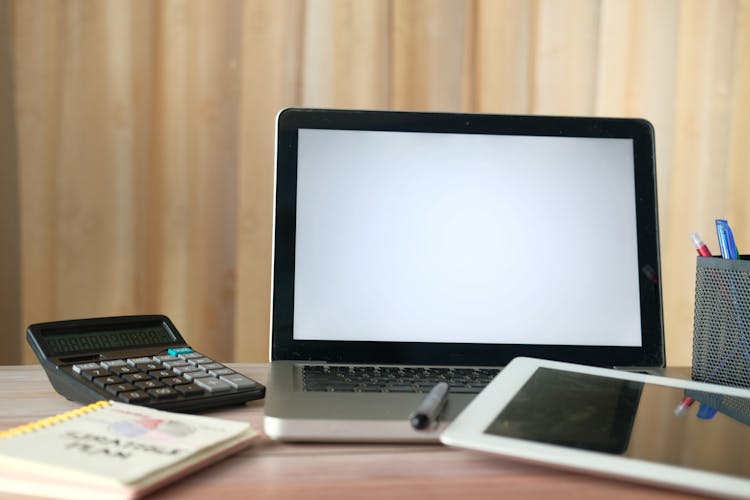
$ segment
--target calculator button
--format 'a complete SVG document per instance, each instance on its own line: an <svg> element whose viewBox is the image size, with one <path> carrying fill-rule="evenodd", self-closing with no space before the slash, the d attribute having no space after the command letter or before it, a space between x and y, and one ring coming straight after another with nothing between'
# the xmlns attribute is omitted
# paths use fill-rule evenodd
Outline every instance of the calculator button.
<svg viewBox="0 0 750 500"><path fill-rule="evenodd" d="M206 364L200 365L200 368L207 371L216 370L220 369L225 368L223 364L217 363L209 363L211 364Z"/></svg>
<svg viewBox="0 0 750 500"><path fill-rule="evenodd" d="M195 379L195 384L209 392L213 393L226 392L231 390L232 386L227 382L218 379L214 377L206 377L206 378Z"/></svg>
<svg viewBox="0 0 750 500"><path fill-rule="evenodd" d="M178 358L174 357L176 356L168 355L156 355L158 356L153 356L153 360L161 362L168 361L172 361Z"/></svg>
<svg viewBox="0 0 750 500"><path fill-rule="evenodd" d="M197 365L207 364L210 363L214 363L214 360L211 359L207 357L201 357L199 358L193 358L188 360L190 364Z"/></svg>
<svg viewBox="0 0 750 500"><path fill-rule="evenodd" d="M175 367L174 366L173 371L178 374L184 374L199 371L201 371L199 367L191 365L187 365L189 366Z"/></svg>
<svg viewBox="0 0 750 500"><path fill-rule="evenodd" d="M188 362L184 360L178 359L174 361L167 361L163 362L163 365L168 368L183 366L187 366Z"/></svg>
<svg viewBox="0 0 750 500"><path fill-rule="evenodd" d="M132 366L139 364L149 363L153 361L154 360L150 357L136 357L138 358L133 358L127 359L127 363L131 365Z"/></svg>
<svg viewBox="0 0 750 500"><path fill-rule="evenodd" d="M161 369L163 370L150 371L149 374L151 376L158 379L166 378L175 376L175 372L171 370L167 370Z"/></svg>
<svg viewBox="0 0 750 500"><path fill-rule="evenodd" d="M192 396L204 394L204 390L197 386L196 384L191 383L184 385L179 385L174 387L175 391L184 396Z"/></svg>
<svg viewBox="0 0 750 500"><path fill-rule="evenodd" d="M188 380L182 377L171 377L169 378L165 378L160 381L171 386L174 386L191 383Z"/></svg>
<svg viewBox="0 0 750 500"><path fill-rule="evenodd" d="M122 365L124 366L116 366L111 369L112 372L116 374L122 375L137 372L137 369L131 366L127 365Z"/></svg>
<svg viewBox="0 0 750 500"><path fill-rule="evenodd" d="M136 391L124 392L118 395L118 398L128 403L136 403L148 401L150 399L147 393L143 391L137 390Z"/></svg>
<svg viewBox="0 0 750 500"><path fill-rule="evenodd" d="M240 374L234 374L232 375L221 376L221 380L227 382L235 388L238 389L246 389L253 388L257 386L256 382Z"/></svg>
<svg viewBox="0 0 750 500"><path fill-rule="evenodd" d="M148 374L141 372L135 372L137 373L127 374L122 377L126 382L132 383L145 380L149 380L152 378Z"/></svg>
<svg viewBox="0 0 750 500"><path fill-rule="evenodd" d="M143 381L135 382L135 384L138 388L143 389L150 389L162 387L164 386L164 384L156 380L147 380Z"/></svg>
<svg viewBox="0 0 750 500"><path fill-rule="evenodd" d="M81 373L82 371L96 369L100 368L101 365L98 363L86 363L84 364L77 364L72 366L73 370L77 373Z"/></svg>
<svg viewBox="0 0 750 500"><path fill-rule="evenodd" d="M106 360L101 362L101 366L107 368L111 368L119 366L123 366L127 364L125 360L120 359L116 359L114 360Z"/></svg>
<svg viewBox="0 0 750 500"><path fill-rule="evenodd" d="M167 387L159 387L161 388L152 389L148 391L149 395L157 399L168 399L177 397L179 395L174 389Z"/></svg>
<svg viewBox="0 0 750 500"><path fill-rule="evenodd" d="M222 376L229 375L236 373L235 371L229 368L225 367L222 367L224 368L209 371L210 374L218 377Z"/></svg>
<svg viewBox="0 0 750 500"><path fill-rule="evenodd" d="M132 391L137 388L131 384L125 383L120 384L106 385L106 390L112 394L116 394L124 392Z"/></svg>
<svg viewBox="0 0 750 500"><path fill-rule="evenodd" d="M84 370L80 372L81 376L88 379L88 380L92 380L93 378L98 377L110 375L110 373L107 369L101 368L97 368L95 369Z"/></svg>
<svg viewBox="0 0 750 500"><path fill-rule="evenodd" d="M103 387L109 385L116 384L120 384L124 382L120 377L110 375L110 376L97 377L93 379L94 384L100 387Z"/></svg>
<svg viewBox="0 0 750 500"><path fill-rule="evenodd" d="M200 353L196 352L189 352L191 353L179 354L178 356L179 358L184 359L196 359L204 356Z"/></svg>
<svg viewBox="0 0 750 500"><path fill-rule="evenodd" d="M201 378L207 378L212 376L207 372L200 370L193 372L183 373L184 377L189 380L193 380Z"/></svg>
<svg viewBox="0 0 750 500"><path fill-rule="evenodd" d="M170 348L166 351L171 355L174 356L178 356L181 354L188 354L193 352L192 348L186 347L178 347L176 348Z"/></svg>
<svg viewBox="0 0 750 500"><path fill-rule="evenodd" d="M139 363L133 366L142 371L147 372L154 370L158 370L162 369L162 365L159 363L153 361L146 363Z"/></svg>

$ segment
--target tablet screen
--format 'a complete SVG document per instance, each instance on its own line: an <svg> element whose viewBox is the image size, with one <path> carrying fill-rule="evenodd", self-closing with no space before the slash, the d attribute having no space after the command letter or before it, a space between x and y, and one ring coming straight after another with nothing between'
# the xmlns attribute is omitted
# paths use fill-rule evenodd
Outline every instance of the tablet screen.
<svg viewBox="0 0 750 500"><path fill-rule="evenodd" d="M484 433L619 455L632 458L750 478L750 399L682 389L655 384L546 368L542 367L535 372L486 429ZM695 401L683 414L675 415L675 409L687 395Z"/></svg>

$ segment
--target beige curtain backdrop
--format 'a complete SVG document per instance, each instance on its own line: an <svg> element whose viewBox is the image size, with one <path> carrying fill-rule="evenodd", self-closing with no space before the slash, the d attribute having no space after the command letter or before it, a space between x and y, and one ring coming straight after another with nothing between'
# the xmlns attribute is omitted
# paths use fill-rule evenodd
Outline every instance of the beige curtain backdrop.
<svg viewBox="0 0 750 500"><path fill-rule="evenodd" d="M274 134L275 113L286 106L646 117L656 129L665 324L669 365L690 363L695 257L688 235L697 229L716 249L713 219L726 216L733 224L740 249L750 254L750 206L744 195L750 188L750 0L517 0L411 0L91 1L0 0L0 290L2 363L35 362L23 339L24 326L33 322L104 315L163 313L170 316L195 348L224 361L264 361L268 358ZM583 266L588 249L575 249Z"/></svg>

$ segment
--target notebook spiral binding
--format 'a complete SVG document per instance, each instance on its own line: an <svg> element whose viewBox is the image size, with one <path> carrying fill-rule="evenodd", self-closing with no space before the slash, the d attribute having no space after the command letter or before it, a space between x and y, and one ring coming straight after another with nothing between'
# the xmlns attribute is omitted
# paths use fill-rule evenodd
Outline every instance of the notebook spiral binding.
<svg viewBox="0 0 750 500"><path fill-rule="evenodd" d="M5 430L0 432L0 439L8 438L27 433L34 432L39 430L59 423L100 409L111 405L110 401L99 401L94 403L63 413Z"/></svg>

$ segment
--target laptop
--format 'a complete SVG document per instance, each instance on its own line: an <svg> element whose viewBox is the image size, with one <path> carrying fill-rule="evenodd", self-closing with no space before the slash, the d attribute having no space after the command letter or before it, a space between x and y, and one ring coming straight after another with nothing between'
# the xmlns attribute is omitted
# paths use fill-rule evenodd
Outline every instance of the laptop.
<svg viewBox="0 0 750 500"><path fill-rule="evenodd" d="M437 441L440 429L457 415L505 364L518 355L609 367L654 371L665 365L662 317L653 131L647 120L631 119L309 109L285 109L277 117L271 345L271 363L265 405L264 427L269 437L286 440L391 441ZM445 380L451 388L437 428L415 432L408 419L432 386Z"/></svg>

